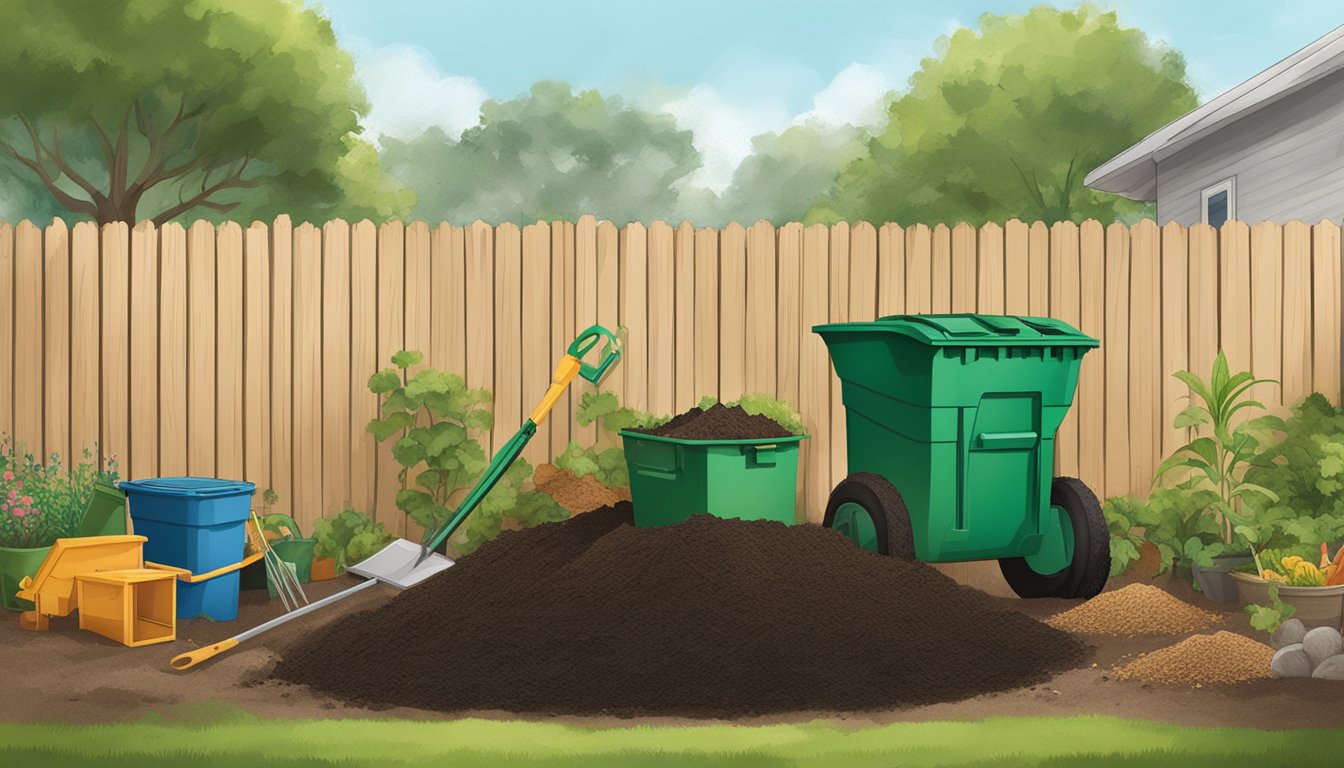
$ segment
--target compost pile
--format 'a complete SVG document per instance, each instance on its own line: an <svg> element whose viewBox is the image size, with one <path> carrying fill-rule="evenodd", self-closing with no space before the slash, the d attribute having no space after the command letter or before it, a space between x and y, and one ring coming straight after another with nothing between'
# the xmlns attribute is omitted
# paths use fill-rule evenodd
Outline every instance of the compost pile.
<svg viewBox="0 0 1344 768"><path fill-rule="evenodd" d="M628 430L656 436L690 440L737 440L790 437L792 433L775 421L764 415L747 413L741 406L726 406L720 402L705 409L696 407L674 417L658 427Z"/></svg>
<svg viewBox="0 0 1344 768"><path fill-rule="evenodd" d="M1146 635L1175 635L1206 628L1220 620L1217 615L1191 605L1154 586L1146 584L1131 584L1120 589L1103 593L1075 607L1049 619L1047 623L1055 628L1070 632L1125 636Z"/></svg>
<svg viewBox="0 0 1344 768"><path fill-rule="evenodd" d="M1271 647L1241 635L1226 631L1219 631L1210 635L1194 635L1174 645L1147 654L1116 670L1113 674L1119 679L1155 683L1197 686L1236 683L1254 679L1271 677L1270 664L1275 652Z"/></svg>
<svg viewBox="0 0 1344 768"><path fill-rule="evenodd" d="M828 528L696 516L674 527L634 528L629 503L550 524L504 533L448 570L373 610L345 617L299 642L277 665L274 675L367 707L403 705L442 711L488 710L552 714L735 716L796 710L865 710L946 701L1043 682L1057 670L1077 666L1089 651L1080 641L1021 614L1001 609L983 593L960 587L930 567L866 552Z"/></svg>
<svg viewBox="0 0 1344 768"><path fill-rule="evenodd" d="M555 502L572 516L630 500L628 488L611 489L604 485L593 475L576 476L572 471L558 468L550 464L540 464L535 471L532 479L536 489L552 497Z"/></svg>

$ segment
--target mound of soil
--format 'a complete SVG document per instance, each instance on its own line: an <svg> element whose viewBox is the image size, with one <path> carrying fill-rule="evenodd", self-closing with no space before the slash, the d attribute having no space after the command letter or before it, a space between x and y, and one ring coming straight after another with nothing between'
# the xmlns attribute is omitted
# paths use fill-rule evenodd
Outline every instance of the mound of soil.
<svg viewBox="0 0 1344 768"><path fill-rule="evenodd" d="M1209 635L1194 635L1176 644L1147 654L1114 671L1115 678L1126 680L1137 680L1153 683L1198 686L1235 683L1271 677L1270 664L1275 652L1273 648L1239 634L1226 631L1219 631Z"/></svg>
<svg viewBox="0 0 1344 768"><path fill-rule="evenodd" d="M674 527L636 529L627 503L555 523L503 534L448 570L371 611L347 616L293 647L274 669L274 676L363 705L404 705L443 711L496 709L527 713L734 716L796 710L868 710L951 700L1043 682L1055 671L1078 665L1089 651L1079 640L1018 613L1000 610L989 597L958 585L927 566L869 553L828 528L696 516Z"/></svg>
<svg viewBox="0 0 1344 768"><path fill-rule="evenodd" d="M1135 583L1098 596L1047 620L1048 624L1063 631L1124 636L1147 635L1175 635L1206 628L1219 621L1220 617L1183 601L1151 584Z"/></svg>
<svg viewBox="0 0 1344 768"><path fill-rule="evenodd" d="M717 402L706 410L696 407L674 417L663 425L651 428L628 430L657 436L691 440L735 440L789 437L792 433L767 416L749 414L740 406L729 407Z"/></svg>
<svg viewBox="0 0 1344 768"><path fill-rule="evenodd" d="M541 464L536 469L532 478L535 488L551 496L554 501L572 516L605 507L609 507L630 499L628 488L613 489L604 485L592 475L576 476L571 471L558 468L550 464Z"/></svg>

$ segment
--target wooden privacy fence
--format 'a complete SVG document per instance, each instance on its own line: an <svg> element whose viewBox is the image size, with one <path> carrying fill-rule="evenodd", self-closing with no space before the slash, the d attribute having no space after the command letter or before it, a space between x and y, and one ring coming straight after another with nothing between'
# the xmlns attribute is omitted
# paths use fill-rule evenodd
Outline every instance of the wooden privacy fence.
<svg viewBox="0 0 1344 768"><path fill-rule="evenodd" d="M1283 382L1256 392L1266 403L1291 403L1314 389L1340 399L1340 231L1334 224L1228 222L1223 228L1085 223L936 226L728 226L720 231L664 224L616 226L587 217L520 228L332 221L319 228L281 218L273 224L105 225L0 226L0 427L36 451L68 455L96 442L120 461L123 477L193 474L247 479L274 490L304 526L349 504L375 512L396 533L406 528L394 504L397 466L364 430L378 408L366 380L402 347L425 352L425 365L453 371L496 394L491 451L511 435L546 386L554 363L577 331L595 322L629 329L624 359L608 385L635 408L671 415L708 394L728 400L753 391L776 394L801 410L812 438L805 443L800 494L810 519L819 521L829 489L845 475L845 426L838 382L813 324L899 313L981 312L1054 316L1102 340L1101 350L1085 356L1075 406L1058 434L1057 472L1078 475L1103 494L1145 493L1159 459L1188 437L1170 426L1187 390L1169 374L1186 367L1205 373L1221 345L1233 365ZM591 444L595 427L577 425L572 412L587 384L578 384L538 433L524 455L535 464L561 452L570 440Z"/></svg>

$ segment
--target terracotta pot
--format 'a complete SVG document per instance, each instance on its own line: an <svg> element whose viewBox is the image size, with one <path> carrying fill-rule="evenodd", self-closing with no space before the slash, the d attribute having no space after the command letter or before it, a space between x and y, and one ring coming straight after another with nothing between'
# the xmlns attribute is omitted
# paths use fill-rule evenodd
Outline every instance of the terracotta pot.
<svg viewBox="0 0 1344 768"><path fill-rule="evenodd" d="M329 580L336 578L337 574L335 559L330 557L318 557L313 560L311 571L311 580L315 582Z"/></svg>

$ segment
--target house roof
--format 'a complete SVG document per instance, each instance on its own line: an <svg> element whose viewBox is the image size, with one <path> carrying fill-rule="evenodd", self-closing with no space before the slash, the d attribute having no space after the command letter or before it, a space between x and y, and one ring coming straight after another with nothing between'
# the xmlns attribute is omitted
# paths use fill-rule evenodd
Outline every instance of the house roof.
<svg viewBox="0 0 1344 768"><path fill-rule="evenodd" d="M1159 129L1095 169L1084 178L1085 186L1139 200L1156 201L1156 164L1174 153L1254 112L1267 106L1334 72L1344 69L1344 26L1340 26L1297 52Z"/></svg>

